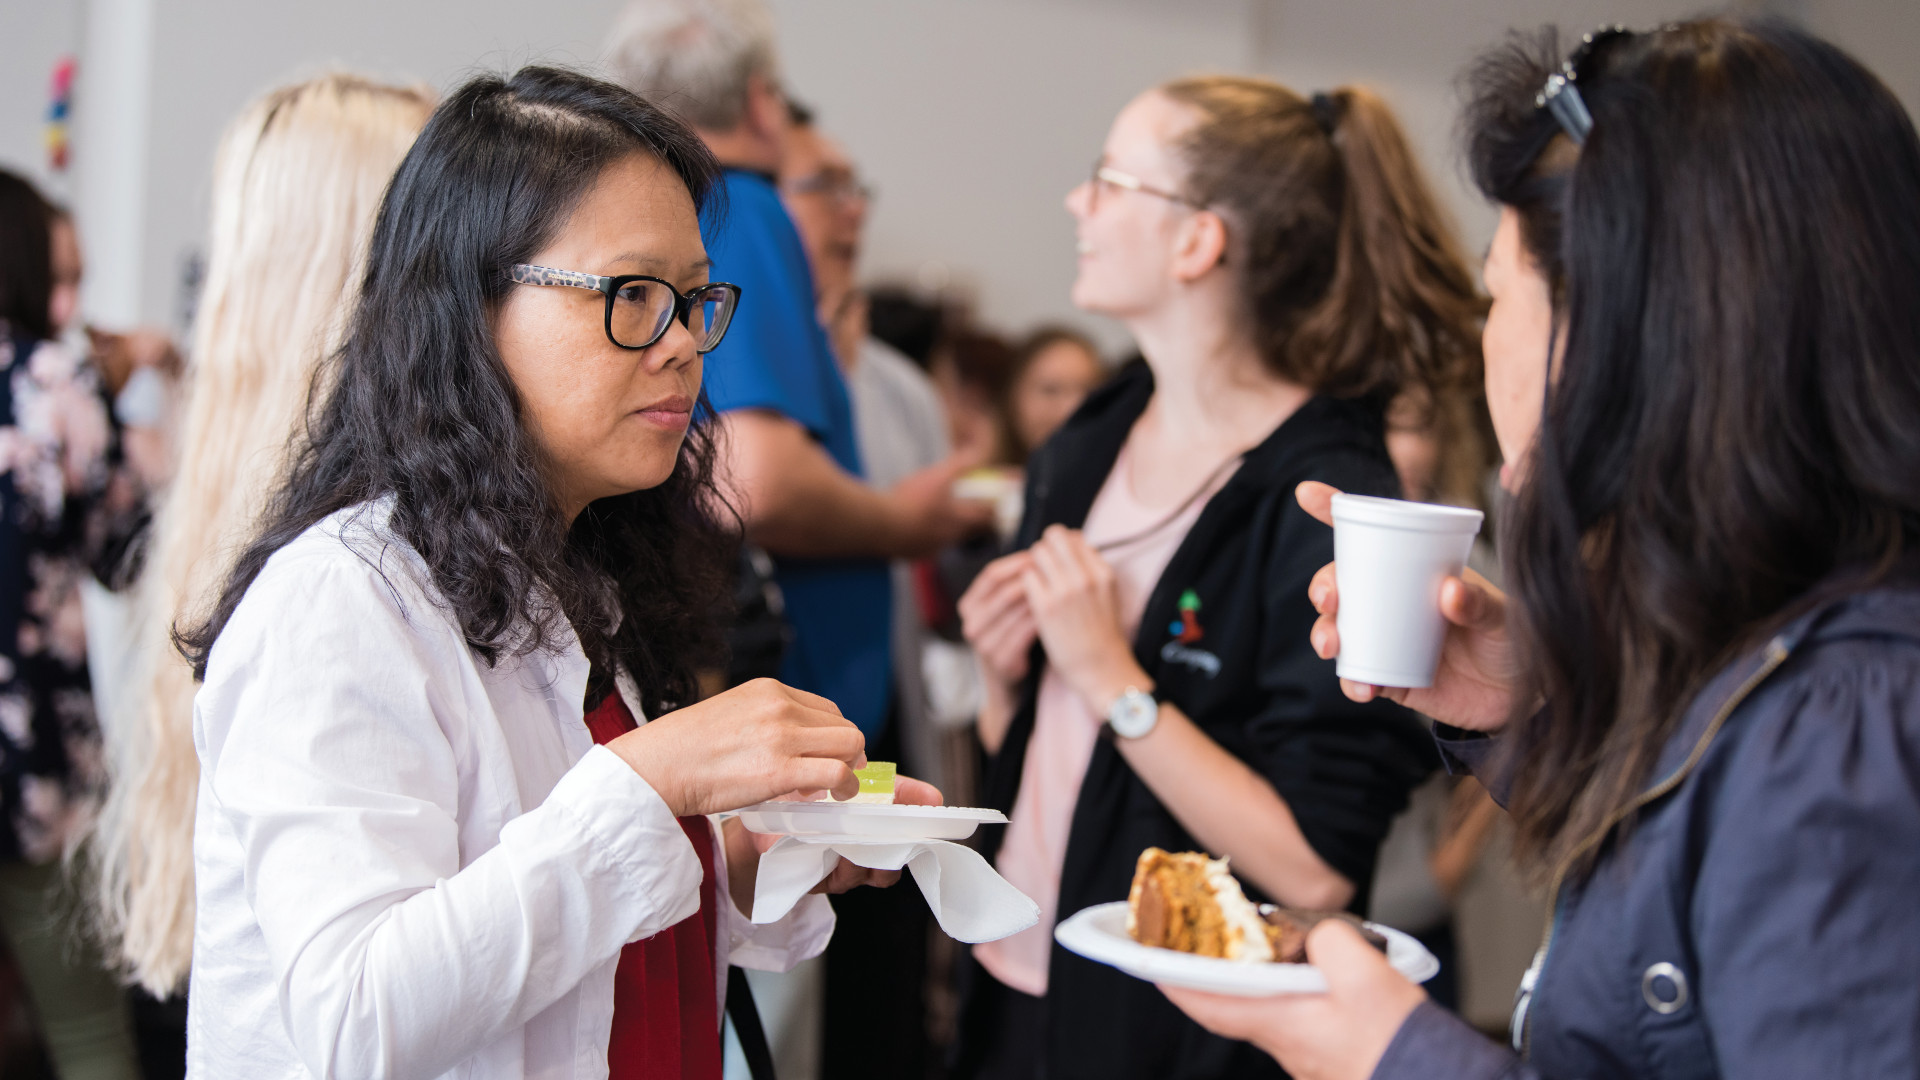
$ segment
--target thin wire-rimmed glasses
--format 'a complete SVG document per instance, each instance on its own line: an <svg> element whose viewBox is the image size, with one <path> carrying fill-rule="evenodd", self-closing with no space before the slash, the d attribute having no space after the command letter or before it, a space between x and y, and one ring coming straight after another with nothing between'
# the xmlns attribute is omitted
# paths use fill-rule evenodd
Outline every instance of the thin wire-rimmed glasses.
<svg viewBox="0 0 1920 1080"><path fill-rule="evenodd" d="M1089 182L1089 192L1088 207L1089 211L1097 208L1103 187L1109 186L1162 198L1193 209L1206 209L1204 204L1178 193L1148 185L1138 177L1106 165L1103 159L1095 162Z"/></svg>
<svg viewBox="0 0 1920 1080"><path fill-rule="evenodd" d="M783 191L793 194L822 196L842 205L858 203L870 203L875 198L876 192L872 186L853 175L831 171L824 171L815 175L784 182L780 185Z"/></svg>
<svg viewBox="0 0 1920 1080"><path fill-rule="evenodd" d="M659 342L675 318L687 327L702 355L720 345L742 294L739 286L722 282L706 283L680 295L669 281L647 275L602 276L519 263L510 268L509 279L522 285L574 287L599 292L606 297L605 331L610 341L623 349L640 350Z"/></svg>

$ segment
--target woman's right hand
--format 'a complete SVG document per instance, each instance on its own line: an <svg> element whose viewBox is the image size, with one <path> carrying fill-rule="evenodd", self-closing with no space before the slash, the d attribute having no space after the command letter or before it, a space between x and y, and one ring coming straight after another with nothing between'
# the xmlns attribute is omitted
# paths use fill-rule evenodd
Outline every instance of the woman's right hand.
<svg viewBox="0 0 1920 1080"><path fill-rule="evenodd" d="M1022 550L993 561L982 570L957 604L962 623L963 634L978 656L985 674L1005 688L1016 684L1027 675L1030 651L1037 637L1037 624L1027 600L1022 578L1033 565L1031 553Z"/></svg>
<svg viewBox="0 0 1920 1080"><path fill-rule="evenodd" d="M802 791L830 790L836 798L847 799L859 792L853 769L865 766L864 735L828 699L760 678L662 716L609 742L608 746L653 787L676 816L720 813Z"/></svg>
<svg viewBox="0 0 1920 1080"><path fill-rule="evenodd" d="M1443 581L1439 605L1448 625L1439 663L1431 686L1424 688L1389 688L1341 680L1342 689L1350 699L1363 703L1380 695L1441 722L1466 730L1493 731L1504 725L1512 714L1518 667L1513 644L1507 631L1505 594L1471 569ZM1337 657L1340 647L1336 618L1339 600L1334 564L1329 563L1317 572L1309 585L1309 596L1319 615L1309 637L1317 655L1327 660ZM1295 490L1300 506L1322 523L1332 525L1331 499L1339 490L1320 482L1305 482Z"/></svg>

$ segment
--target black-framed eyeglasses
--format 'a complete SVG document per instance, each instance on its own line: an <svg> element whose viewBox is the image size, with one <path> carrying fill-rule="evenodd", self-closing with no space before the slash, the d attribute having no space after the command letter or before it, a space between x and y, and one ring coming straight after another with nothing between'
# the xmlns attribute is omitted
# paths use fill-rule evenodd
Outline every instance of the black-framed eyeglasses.
<svg viewBox="0 0 1920 1080"><path fill-rule="evenodd" d="M700 285L681 295L670 282L648 275L603 276L520 263L510 268L509 279L522 285L574 287L599 292L605 296L605 331L611 343L628 350L644 349L661 340L673 319L681 322L695 339L699 353L708 353L722 342L742 294L739 286L722 282Z"/></svg>
<svg viewBox="0 0 1920 1080"><path fill-rule="evenodd" d="M1097 208L1103 187L1109 186L1162 198L1193 209L1205 209L1205 204L1178 193L1148 185L1138 177L1106 165L1104 159L1095 161L1089 181L1088 211Z"/></svg>

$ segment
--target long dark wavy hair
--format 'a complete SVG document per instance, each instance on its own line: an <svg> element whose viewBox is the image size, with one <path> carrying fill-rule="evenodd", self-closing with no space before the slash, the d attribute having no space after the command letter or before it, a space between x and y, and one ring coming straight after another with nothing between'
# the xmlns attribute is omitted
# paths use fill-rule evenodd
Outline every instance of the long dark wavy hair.
<svg viewBox="0 0 1920 1080"><path fill-rule="evenodd" d="M720 661L735 529L720 520L726 508L713 481L715 445L704 398L669 479L656 488L598 500L569 525L554 497L541 450L527 429L522 403L495 346L488 320L510 288L508 269L543 249L607 166L632 153L652 155L681 177L699 208L716 192L717 164L687 126L618 86L565 70L527 66L508 79L485 75L458 87L435 111L398 169L376 218L365 274L342 347L320 371L306 433L297 438L291 467L204 622L177 630L177 643L202 680L211 649L250 585L274 553L330 514L385 496L394 501L390 527L422 557L442 602L483 657L562 647L566 620L601 677L623 664L656 713L697 699L695 670Z"/></svg>
<svg viewBox="0 0 1920 1080"><path fill-rule="evenodd" d="M1603 41L1581 65L1578 84L1594 119L1590 137L1577 147L1534 98L1564 57L1554 32L1515 39L1484 57L1469 75L1468 152L1480 190L1520 216L1523 245L1550 280L1563 346L1525 476L1501 539L1528 685L1517 697L1547 709L1512 721L1517 780L1510 803L1523 852L1554 865L1634 797L1693 696L1719 667L1821 597L1885 580L1920 538L1920 140L1902 106L1874 76L1838 49L1783 22L1714 18Z"/></svg>

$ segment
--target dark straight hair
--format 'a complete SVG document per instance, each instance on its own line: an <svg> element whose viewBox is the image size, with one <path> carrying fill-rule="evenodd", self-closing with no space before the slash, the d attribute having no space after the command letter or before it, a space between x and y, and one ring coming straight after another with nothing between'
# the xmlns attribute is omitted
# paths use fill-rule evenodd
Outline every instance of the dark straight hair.
<svg viewBox="0 0 1920 1080"><path fill-rule="evenodd" d="M398 169L376 218L365 273L342 346L316 376L317 400L284 480L205 621L179 630L178 642L201 679L213 646L248 587L273 553L334 512L382 497L393 499L392 529L423 558L435 588L473 647L493 662L502 652L560 648L568 621L601 678L620 664L631 672L654 713L696 700L695 669L720 662L734 533L715 517L725 506L713 482L714 443L704 398L671 477L658 488L597 500L569 526L546 480L543 456L526 427L522 404L493 342L488 318L511 288L507 271L545 246L606 167L630 154L646 154L670 166L702 209L716 190L717 166L702 142L684 124L617 85L565 70L528 66L509 78L481 76L454 90L434 112Z"/></svg>
<svg viewBox="0 0 1920 1080"><path fill-rule="evenodd" d="M1524 479L1502 539L1527 684L1518 700L1546 700L1544 711L1512 719L1516 780L1510 804L1523 852L1583 873L1592 855L1571 863L1577 845L1633 800L1695 693L1718 668L1821 597L1885 580L1920 538L1920 138L1886 86L1837 48L1783 22L1714 18L1604 41L1582 65L1578 83L1594 122L1585 144L1576 147L1534 98L1564 56L1553 31L1513 40L1481 59L1470 75L1469 154L1480 190L1519 215L1524 247L1550 280L1563 346Z"/></svg>
<svg viewBox="0 0 1920 1080"><path fill-rule="evenodd" d="M41 341L52 336L51 299L52 292L51 227L55 210L29 181L14 173L0 169L0 318L15 331Z"/></svg>

